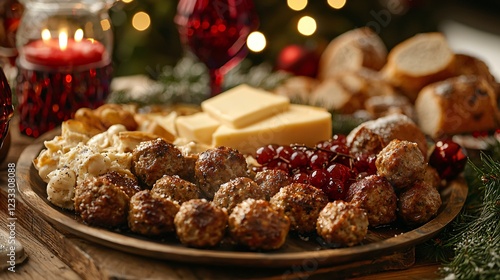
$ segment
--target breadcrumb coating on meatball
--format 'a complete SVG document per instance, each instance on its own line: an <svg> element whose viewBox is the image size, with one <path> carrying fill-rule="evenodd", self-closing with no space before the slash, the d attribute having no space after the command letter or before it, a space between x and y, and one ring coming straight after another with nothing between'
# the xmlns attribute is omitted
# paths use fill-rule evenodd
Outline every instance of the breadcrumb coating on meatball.
<svg viewBox="0 0 500 280"><path fill-rule="evenodd" d="M360 243L365 237L368 231L368 218L363 210L351 203L339 200L330 202L320 211L317 221L316 226L317 233L328 243L337 244L341 246L353 246Z"/></svg>
<svg viewBox="0 0 500 280"><path fill-rule="evenodd" d="M231 237L235 240L237 244L241 245L251 250L274 250L278 249L285 243L290 227L290 222L286 215L281 211L272 207L268 201L263 200L247 199L235 207L233 211L229 216L229 230Z"/></svg>
<svg viewBox="0 0 500 280"><path fill-rule="evenodd" d="M249 178L243 177L239 177L233 179L226 183L222 184L215 194L213 200L214 204L221 208L225 208L229 214L230 214L236 205L249 198L258 199L266 199L266 194L262 188L255 182Z"/></svg>
<svg viewBox="0 0 500 280"><path fill-rule="evenodd" d="M174 218L179 210L179 205L178 203L168 199L156 196L152 196L149 190L143 190L143 191L136 193L130 200L128 220L128 224L131 231L137 233L148 236L158 236L173 232L175 231Z"/></svg>
<svg viewBox="0 0 500 280"><path fill-rule="evenodd" d="M228 218L227 212L211 202L204 199L192 199L182 204L178 212L175 216L174 222L176 229L176 233L181 243L188 246L200 248L205 247L213 247L220 243L224 237L227 226Z"/></svg>
<svg viewBox="0 0 500 280"><path fill-rule="evenodd" d="M376 165L378 175L385 177L398 191L412 185L413 182L422 178L426 168L426 164L422 153L416 143L402 140L395 139L390 142L378 155L375 163Z"/></svg>
<svg viewBox="0 0 500 280"><path fill-rule="evenodd" d="M328 202L328 198L323 191L309 184L293 183L280 189L278 193L271 198L270 203L276 208L284 212L290 220L291 224L291 230L303 233L313 232L316 227L316 223L319 213Z"/></svg>
<svg viewBox="0 0 500 280"><path fill-rule="evenodd" d="M183 179L176 175L171 176L169 175L165 175L156 181L151 190L151 194L154 196L158 196L176 201L181 204L192 199L196 199L200 197L200 191L198 186L188 181Z"/></svg>

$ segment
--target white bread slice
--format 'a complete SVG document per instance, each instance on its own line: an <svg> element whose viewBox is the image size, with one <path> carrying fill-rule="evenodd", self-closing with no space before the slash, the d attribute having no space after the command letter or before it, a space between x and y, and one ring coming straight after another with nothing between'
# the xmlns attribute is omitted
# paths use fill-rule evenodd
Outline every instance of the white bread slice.
<svg viewBox="0 0 500 280"><path fill-rule="evenodd" d="M323 80L344 72L357 70L364 67L376 70L380 70L385 65L387 54L387 49L381 38L368 27L363 27L346 32L337 37L330 42L323 52L319 62L318 79Z"/></svg>
<svg viewBox="0 0 500 280"><path fill-rule="evenodd" d="M419 92L423 87L431 83L448 78L454 75L454 60L455 56L448 44L445 37L440 33L422 33L414 36L398 44L389 53L388 60L382 71L387 80L400 89L412 102L416 99Z"/></svg>
<svg viewBox="0 0 500 280"><path fill-rule="evenodd" d="M458 134L487 131L499 128L499 112L496 100L496 96L493 88L487 80L482 77L474 76L459 76L431 84L423 88L418 97L415 103L415 107L418 119L419 126L424 133L436 139L441 137Z"/></svg>

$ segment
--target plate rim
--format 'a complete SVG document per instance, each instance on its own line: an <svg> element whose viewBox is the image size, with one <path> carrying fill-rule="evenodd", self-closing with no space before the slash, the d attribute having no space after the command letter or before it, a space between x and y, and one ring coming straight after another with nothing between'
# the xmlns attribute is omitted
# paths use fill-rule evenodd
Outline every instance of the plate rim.
<svg viewBox="0 0 500 280"><path fill-rule="evenodd" d="M92 242L108 247L129 253L160 259L205 264L271 267L281 267L297 265L302 265L306 261L313 261L319 266L332 265L357 260L365 260L388 253L392 253L421 243L433 237L438 233L457 216L464 204L468 193L468 188L464 178L460 177L450 182L446 188L450 191L447 204L436 217L425 224L409 231L381 241L351 247L299 252L276 252L226 251L193 248L182 246L175 246L137 238L125 235L105 229L89 226L67 216L63 213L49 205L33 190L30 178L33 165L32 161L40 152L44 148L43 141L54 137L60 130L56 129L38 139L33 143L25 148L18 159L16 175L17 188L24 202L46 221L56 228ZM363 257L369 255L368 259Z"/></svg>

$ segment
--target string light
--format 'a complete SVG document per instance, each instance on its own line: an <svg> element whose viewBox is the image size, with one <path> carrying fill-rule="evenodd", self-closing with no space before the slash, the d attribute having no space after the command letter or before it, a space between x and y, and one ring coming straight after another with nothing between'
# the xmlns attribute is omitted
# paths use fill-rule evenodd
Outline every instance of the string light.
<svg viewBox="0 0 500 280"><path fill-rule="evenodd" d="M309 16L303 16L303 17L299 19L297 27L300 34L307 36L314 34L317 28L316 20L313 18Z"/></svg>
<svg viewBox="0 0 500 280"><path fill-rule="evenodd" d="M139 31L143 31L150 27L151 22L150 18L148 14L144 12L138 12L133 16L132 20L132 24L135 29Z"/></svg>
<svg viewBox="0 0 500 280"><path fill-rule="evenodd" d="M287 4L292 10L299 11L303 10L307 5L308 4L308 0L287 0Z"/></svg>
<svg viewBox="0 0 500 280"><path fill-rule="evenodd" d="M332 8L336 9L340 9L345 6L346 2L346 0L328 0L327 2Z"/></svg>
<svg viewBox="0 0 500 280"><path fill-rule="evenodd" d="M248 49L254 52L260 52L265 49L267 42L265 37L263 33L256 31L251 33L250 33L247 39L247 45Z"/></svg>

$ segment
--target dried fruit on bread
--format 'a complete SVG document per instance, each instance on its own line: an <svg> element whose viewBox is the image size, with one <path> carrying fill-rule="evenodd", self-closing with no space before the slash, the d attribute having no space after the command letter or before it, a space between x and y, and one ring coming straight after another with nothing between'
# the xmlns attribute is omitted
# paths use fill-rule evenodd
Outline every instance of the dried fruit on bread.
<svg viewBox="0 0 500 280"><path fill-rule="evenodd" d="M323 53L320 59L318 74L319 79L325 79L347 71L351 71L359 69L363 67L378 70L382 68L386 62L387 49L380 37L369 28L365 27L348 31L332 40Z"/></svg>
<svg viewBox="0 0 500 280"><path fill-rule="evenodd" d="M445 37L440 33L422 33L414 36L398 44L390 51L387 59L387 63L382 70L381 70L388 81L398 88L413 101L417 98L419 91L428 84L454 76L455 55L449 46Z"/></svg>
<svg viewBox="0 0 500 280"><path fill-rule="evenodd" d="M428 85L421 91L416 101L415 106L419 122L419 125L423 132L434 138L438 138L447 135L459 134L493 130L500 127L500 115L498 107L496 94L490 83L484 78L477 76L459 76Z"/></svg>

